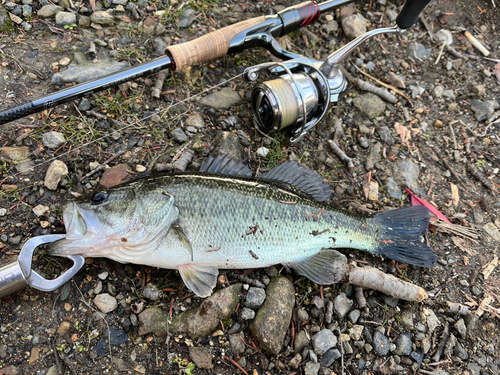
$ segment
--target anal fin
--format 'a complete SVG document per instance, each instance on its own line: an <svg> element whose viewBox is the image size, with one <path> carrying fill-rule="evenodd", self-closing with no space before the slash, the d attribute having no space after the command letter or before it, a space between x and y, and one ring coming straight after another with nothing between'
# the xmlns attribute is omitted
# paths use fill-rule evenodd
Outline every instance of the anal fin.
<svg viewBox="0 0 500 375"><path fill-rule="evenodd" d="M193 261L193 252L192 247L188 238L184 231L180 226L178 223L174 223L171 227L175 232L178 236L180 240L187 249L191 257L191 261Z"/></svg>
<svg viewBox="0 0 500 375"><path fill-rule="evenodd" d="M187 287L200 297L207 297L211 295L212 291L216 284L218 273L218 267L213 265L186 264L178 267L179 272L183 280Z"/></svg>
<svg viewBox="0 0 500 375"><path fill-rule="evenodd" d="M314 282L321 285L325 285L337 283L344 279L347 274L347 259L344 255L333 249L322 249L320 252L300 262L287 263L287 265L293 268L298 274L305 276Z"/></svg>

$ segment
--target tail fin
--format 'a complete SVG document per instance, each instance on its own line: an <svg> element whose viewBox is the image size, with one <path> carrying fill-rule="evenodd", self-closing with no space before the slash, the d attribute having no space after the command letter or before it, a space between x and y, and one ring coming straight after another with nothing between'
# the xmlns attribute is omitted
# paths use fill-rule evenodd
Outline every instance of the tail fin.
<svg viewBox="0 0 500 375"><path fill-rule="evenodd" d="M382 212L375 215L374 219L381 228L379 242L380 244L377 253L381 256L401 262L421 267L427 267L431 268L435 267L436 255L432 249L422 242L422 237L426 232L428 228L430 217L430 212L425 206L413 206L399 209Z"/></svg>

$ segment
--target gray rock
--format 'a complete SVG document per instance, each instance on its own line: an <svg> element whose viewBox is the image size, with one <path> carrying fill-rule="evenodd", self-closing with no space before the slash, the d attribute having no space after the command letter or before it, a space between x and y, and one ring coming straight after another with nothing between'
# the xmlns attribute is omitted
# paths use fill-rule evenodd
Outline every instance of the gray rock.
<svg viewBox="0 0 500 375"><path fill-rule="evenodd" d="M457 341L455 346L454 349L453 354L458 357L462 360L464 360L464 361L469 359L469 356L467 352L464 347L463 347L459 341Z"/></svg>
<svg viewBox="0 0 500 375"><path fill-rule="evenodd" d="M341 357L339 350L335 349L330 349L323 355L320 363L322 368L323 367L327 367L331 365L335 361Z"/></svg>
<svg viewBox="0 0 500 375"><path fill-rule="evenodd" d="M396 349L394 353L397 355L406 355L406 356L411 354L413 345L412 338L412 334L409 332L405 332L407 333L400 334L395 341Z"/></svg>
<svg viewBox="0 0 500 375"><path fill-rule="evenodd" d="M394 139L391 134L391 132L387 126L377 127L377 132L379 135L382 141L386 143L389 146L393 146L395 143Z"/></svg>
<svg viewBox="0 0 500 375"><path fill-rule="evenodd" d="M390 197L394 199L398 199L398 200L402 198L402 193L400 188L398 184L390 177L387 180L387 192Z"/></svg>
<svg viewBox="0 0 500 375"><path fill-rule="evenodd" d="M56 15L56 23L61 26L70 25L76 25L76 16L74 13L68 12L58 12Z"/></svg>
<svg viewBox="0 0 500 375"><path fill-rule="evenodd" d="M420 173L420 166L416 163L411 160L407 159L401 159L396 161L393 165L393 178L399 185L406 186L414 193L421 196L425 196L426 192L422 189L421 185L418 180Z"/></svg>
<svg viewBox="0 0 500 375"><path fill-rule="evenodd" d="M384 303L393 308L394 308L398 305L399 301L399 299L382 294L382 296L381 297Z"/></svg>
<svg viewBox="0 0 500 375"><path fill-rule="evenodd" d="M367 93L356 97L353 100L353 105L359 110L360 114L371 119L381 115L385 110L386 106L383 100L379 97L371 93Z"/></svg>
<svg viewBox="0 0 500 375"><path fill-rule="evenodd" d="M358 320L360 316L360 310L356 309L354 310L352 310L349 314L349 318L352 323L355 324Z"/></svg>
<svg viewBox="0 0 500 375"><path fill-rule="evenodd" d="M421 342L421 348L423 353L426 354L428 353L431 347L431 342L428 338L424 338Z"/></svg>
<svg viewBox="0 0 500 375"><path fill-rule="evenodd" d="M476 119L479 121L483 121L489 119L490 117L494 112L494 108L491 102L489 101L473 100L475 101L472 101L471 109L474 111Z"/></svg>
<svg viewBox="0 0 500 375"><path fill-rule="evenodd" d="M63 85L67 83L81 83L99 78L125 69L129 67L128 62L124 61L120 62L112 60L102 60L96 63L75 64L73 63L69 64L68 69L62 72L54 74L52 78L52 84L57 85Z"/></svg>
<svg viewBox="0 0 500 375"><path fill-rule="evenodd" d="M10 17L11 21L17 24L21 24L23 22L22 18L12 13L10 13ZM21 13L20 9L18 8L15 9L19 9L19 13Z"/></svg>
<svg viewBox="0 0 500 375"><path fill-rule="evenodd" d="M230 286L216 291L209 297L204 300L197 309L187 311L173 317L171 324L169 313L157 308L150 308L143 311L139 316L140 325L138 333L142 335L153 333L157 335L163 335L167 333L167 326L170 333L176 333L187 332L190 338L195 340L201 337L205 337L213 333L219 325L221 320L225 319L233 313L239 302L239 294L242 288L242 284L234 284Z"/></svg>
<svg viewBox="0 0 500 375"><path fill-rule="evenodd" d="M205 123L201 113L194 113L194 114L188 117L186 121L186 125L188 126L192 126L199 130L205 127Z"/></svg>
<svg viewBox="0 0 500 375"><path fill-rule="evenodd" d="M428 330L429 328L429 333L432 333L441 323L432 309L424 309L424 314L426 315L426 319Z"/></svg>
<svg viewBox="0 0 500 375"><path fill-rule="evenodd" d="M116 22L115 21L112 15L106 11L97 11L91 14L91 21L98 24L105 26L109 26L114 24Z"/></svg>
<svg viewBox="0 0 500 375"><path fill-rule="evenodd" d="M297 335L295 339L294 346L294 351L297 353L301 352L304 348L308 346L310 341L305 330L301 330Z"/></svg>
<svg viewBox="0 0 500 375"><path fill-rule="evenodd" d="M1 148L0 152L1 158L2 160L17 163L25 161L29 159L29 148L25 146L21 146L23 147L5 147Z"/></svg>
<svg viewBox="0 0 500 375"><path fill-rule="evenodd" d="M408 330L413 330L414 326L413 321L413 314L411 310L404 310L401 315L401 324L403 327L404 328Z"/></svg>
<svg viewBox="0 0 500 375"><path fill-rule="evenodd" d="M311 361L308 361L304 367L304 375L317 375L321 366L319 363L315 363Z"/></svg>
<svg viewBox="0 0 500 375"><path fill-rule="evenodd" d="M375 331L375 333L373 337L373 345L375 350L379 355L384 356L388 354L390 349L391 344L388 338L384 336L381 332L377 331Z"/></svg>
<svg viewBox="0 0 500 375"><path fill-rule="evenodd" d="M71 289L69 283L65 283L61 290L60 300L62 301L65 301L69 296Z"/></svg>
<svg viewBox="0 0 500 375"><path fill-rule="evenodd" d="M287 277L279 276L272 279L266 290L267 297L264 303L257 313L256 317L250 325L250 330L259 343L261 350L271 355L276 355L281 350L285 336L289 326L295 301L295 289L291 281Z"/></svg>
<svg viewBox="0 0 500 375"><path fill-rule="evenodd" d="M91 23L91 19L90 17L81 15L79 18L78 23L79 26L82 27L90 27Z"/></svg>
<svg viewBox="0 0 500 375"><path fill-rule="evenodd" d="M361 338L364 328L364 326L360 325L353 325L353 327L349 329L349 336L355 341L359 341Z"/></svg>
<svg viewBox="0 0 500 375"><path fill-rule="evenodd" d="M21 25L24 29L25 31L29 31L31 30L33 26L30 23L26 22L22 22Z"/></svg>
<svg viewBox="0 0 500 375"><path fill-rule="evenodd" d="M142 291L142 296L146 299L152 301L156 301L161 297L162 293L154 284L149 283Z"/></svg>
<svg viewBox="0 0 500 375"><path fill-rule="evenodd" d="M239 333L230 334L229 336L229 340L232 351L235 355L243 354L246 348L244 340L244 336L243 332Z"/></svg>
<svg viewBox="0 0 500 375"><path fill-rule="evenodd" d="M422 352L418 351L412 351L410 355L410 356L418 365L422 365L421 364L424 358L424 354Z"/></svg>
<svg viewBox="0 0 500 375"><path fill-rule="evenodd" d="M489 222L491 223L487 223L483 228L486 233L492 237L495 241L500 242L500 230L493 224L495 223Z"/></svg>
<svg viewBox="0 0 500 375"><path fill-rule="evenodd" d="M54 17L57 13L63 11L63 8L59 6L50 4L52 5L44 5L37 13L37 15L41 18L50 18Z"/></svg>
<svg viewBox="0 0 500 375"><path fill-rule="evenodd" d="M291 368L293 369L297 369L302 361L302 357L301 355L297 353L288 363Z"/></svg>
<svg viewBox="0 0 500 375"><path fill-rule="evenodd" d="M415 42L409 44L408 49L408 53L409 57L417 60L422 61L430 58L432 51L433 50L429 48L429 49L425 48L422 44Z"/></svg>
<svg viewBox="0 0 500 375"><path fill-rule="evenodd" d="M32 16L33 12L32 7L29 5L23 5L22 8L22 12L23 16L28 18Z"/></svg>
<svg viewBox="0 0 500 375"><path fill-rule="evenodd" d="M334 20L333 20L326 22L322 27L322 29L328 34L337 32L339 27L338 23Z"/></svg>
<svg viewBox="0 0 500 375"><path fill-rule="evenodd" d="M219 91L213 92L213 93L202 98L199 100L199 104L209 106L216 109L227 109L231 107L231 106L240 102L241 98L237 92L233 91L231 87L225 87Z"/></svg>
<svg viewBox="0 0 500 375"><path fill-rule="evenodd" d="M242 155L244 150L241 144L240 144L238 136L232 132L222 132L217 135L215 140L213 149L216 151L211 154L215 157L218 154L222 155L226 155L237 162L242 161Z"/></svg>
<svg viewBox="0 0 500 375"><path fill-rule="evenodd" d="M45 177L44 184L48 189L52 190L56 190L59 183L61 179L65 177L68 173L68 169L64 162L58 160L54 160L51 164L48 169Z"/></svg>
<svg viewBox="0 0 500 375"><path fill-rule="evenodd" d="M107 293L103 293L98 295L94 298L94 302L101 312L106 313L108 313L112 311L118 307L118 303L116 299L116 298Z"/></svg>
<svg viewBox="0 0 500 375"><path fill-rule="evenodd" d="M363 34L367 31L366 25L367 23L365 19L361 15L357 14L352 14L342 19L341 23L344 33L349 39L353 39Z"/></svg>
<svg viewBox="0 0 500 375"><path fill-rule="evenodd" d="M211 348L205 347L189 347L189 356L198 368L203 369L210 369L213 367L212 362L212 352Z"/></svg>
<svg viewBox="0 0 500 375"><path fill-rule="evenodd" d="M266 298L266 294L264 289L260 288L252 287L251 286L246 297L245 304L245 306L251 309L255 310L260 308L264 302Z"/></svg>
<svg viewBox="0 0 500 375"><path fill-rule="evenodd" d="M83 98L80 102L78 106L78 109L81 111L86 111L90 109L91 107L90 101L87 98Z"/></svg>
<svg viewBox="0 0 500 375"><path fill-rule="evenodd" d="M170 132L170 137L174 139L176 142L181 144L186 142L188 141L188 137L184 131L179 127L177 127Z"/></svg>
<svg viewBox="0 0 500 375"><path fill-rule="evenodd" d="M246 307L242 309L241 314L241 319L246 320L251 320L255 318L255 311Z"/></svg>
<svg viewBox="0 0 500 375"><path fill-rule="evenodd" d="M486 90L484 85L476 85L472 87L472 91L475 95L480 96L485 96L486 94Z"/></svg>
<svg viewBox="0 0 500 375"><path fill-rule="evenodd" d="M42 139L44 146L50 149L56 149L63 145L66 141L65 136L61 133L53 131L46 133L43 134Z"/></svg>
<svg viewBox="0 0 500 375"><path fill-rule="evenodd" d="M404 77L393 72L390 72L387 77L387 79L393 86L404 89L406 88L405 82L405 78Z"/></svg>
<svg viewBox="0 0 500 375"><path fill-rule="evenodd" d="M337 345L337 339L331 330L327 329L323 329L315 335L313 336L312 341L313 347L316 354L322 355L332 348Z"/></svg>
<svg viewBox="0 0 500 375"><path fill-rule="evenodd" d="M7 209L3 208L0 208L0 217L2 217L6 215L7 213Z"/></svg>
<svg viewBox="0 0 500 375"><path fill-rule="evenodd" d="M469 370L471 375L480 375L481 371L481 367L479 365L475 363L469 362L467 365L467 370Z"/></svg>
<svg viewBox="0 0 500 375"><path fill-rule="evenodd" d="M178 27L180 28L184 28L189 27L196 18L196 13L194 9L189 8L185 10L184 10L180 16L179 17Z"/></svg>
<svg viewBox="0 0 500 375"><path fill-rule="evenodd" d="M437 98L441 97L443 94L444 90L443 86L439 85L437 85L432 92L432 95Z"/></svg>
<svg viewBox="0 0 500 375"><path fill-rule="evenodd" d="M398 15L398 13L392 9L386 9L386 11L385 12L391 22L394 22L396 19Z"/></svg>
<svg viewBox="0 0 500 375"><path fill-rule="evenodd" d="M381 159L381 157L382 145L378 142L372 146L367 157L366 162L366 169L367 171L371 171L375 168L375 164L379 163Z"/></svg>
<svg viewBox="0 0 500 375"><path fill-rule="evenodd" d="M352 306L353 305L353 301L348 298L347 297L345 293L340 293L334 300L334 310L338 317L342 319L347 313Z"/></svg>

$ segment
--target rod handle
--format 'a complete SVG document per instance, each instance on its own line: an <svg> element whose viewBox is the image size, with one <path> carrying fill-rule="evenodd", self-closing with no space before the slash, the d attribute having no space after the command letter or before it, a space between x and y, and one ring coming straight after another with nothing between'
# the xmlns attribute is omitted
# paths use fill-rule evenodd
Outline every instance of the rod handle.
<svg viewBox="0 0 500 375"><path fill-rule="evenodd" d="M265 21L265 15L240 22L215 31L188 42L168 47L167 51L171 56L176 66L172 65L173 69L177 71L181 70L186 67L203 61L215 59L226 55L232 40L237 34L261 23Z"/></svg>
<svg viewBox="0 0 500 375"><path fill-rule="evenodd" d="M0 125L4 124L23 117L27 116L36 112L34 102L30 102L20 106L6 110L7 111L0 112Z"/></svg>
<svg viewBox="0 0 500 375"><path fill-rule="evenodd" d="M396 23L399 28L403 29L407 29L411 27L417 20L420 14L423 10L428 4L432 0L406 0L405 4L396 19Z"/></svg>

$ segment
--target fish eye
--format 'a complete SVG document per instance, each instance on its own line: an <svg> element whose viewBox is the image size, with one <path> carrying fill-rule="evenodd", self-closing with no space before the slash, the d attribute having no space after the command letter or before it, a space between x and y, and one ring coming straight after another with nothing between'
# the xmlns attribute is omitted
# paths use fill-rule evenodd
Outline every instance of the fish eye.
<svg viewBox="0 0 500 375"><path fill-rule="evenodd" d="M97 192L91 199L91 204L93 205L97 205L103 203L106 199L107 201L108 196L109 195L104 192Z"/></svg>

